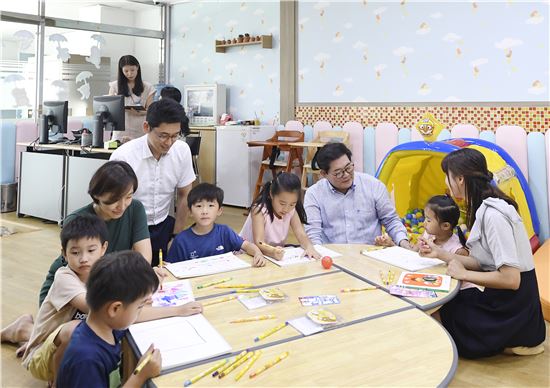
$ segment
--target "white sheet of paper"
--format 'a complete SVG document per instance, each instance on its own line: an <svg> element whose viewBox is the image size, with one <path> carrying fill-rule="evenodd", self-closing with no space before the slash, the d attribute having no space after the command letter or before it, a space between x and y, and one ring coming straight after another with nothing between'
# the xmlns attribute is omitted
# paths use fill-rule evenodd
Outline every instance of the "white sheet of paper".
<svg viewBox="0 0 550 388"><path fill-rule="evenodd" d="M289 324L304 335L307 336L324 330L322 326L315 323L306 317L299 317L301 318L296 318L288 321Z"/></svg>
<svg viewBox="0 0 550 388"><path fill-rule="evenodd" d="M266 301L263 297L259 296L251 297L247 295L240 295L239 294L238 299L247 309L251 310L259 308L267 305Z"/></svg>
<svg viewBox="0 0 550 388"><path fill-rule="evenodd" d="M334 259L335 258L341 256L342 256L342 254L325 247L321 245L314 245L314 246L317 251L322 257L327 256L328 256Z"/></svg>
<svg viewBox="0 0 550 388"><path fill-rule="evenodd" d="M195 277L230 271L251 267L251 265L240 259L233 253L226 253L224 254L195 259L188 260L176 263L167 263L165 266L176 278L186 278Z"/></svg>
<svg viewBox="0 0 550 388"><path fill-rule="evenodd" d="M135 324L129 327L130 332L141 353L144 354L152 343L161 351L162 359L162 370L188 364L231 352L232 348L201 313L193 316L183 317L174 317Z"/></svg>
<svg viewBox="0 0 550 388"><path fill-rule="evenodd" d="M313 262L316 260L303 255L305 251L300 247L288 247L283 249L285 250L284 256L281 260L277 260L272 258L268 256L264 256L269 260L275 264L283 267L291 265L307 263ZM320 245L314 245L314 246L318 253L322 256L328 256L333 257L343 256L339 253L331 250Z"/></svg>
<svg viewBox="0 0 550 388"><path fill-rule="evenodd" d="M439 265L445 262L441 261L443 260L422 257L416 252L396 246L387 248L363 253L364 255L410 271L415 271Z"/></svg>
<svg viewBox="0 0 550 388"><path fill-rule="evenodd" d="M163 290L158 289L152 296L153 303L152 304L153 307L178 306L183 305L194 300L194 298L190 282L189 280L179 280L181 281L167 282L163 282Z"/></svg>

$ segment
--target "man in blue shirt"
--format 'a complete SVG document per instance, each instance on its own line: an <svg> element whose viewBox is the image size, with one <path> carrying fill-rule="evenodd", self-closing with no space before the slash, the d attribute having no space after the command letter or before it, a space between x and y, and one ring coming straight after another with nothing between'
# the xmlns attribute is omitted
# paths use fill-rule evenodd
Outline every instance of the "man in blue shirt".
<svg viewBox="0 0 550 388"><path fill-rule="evenodd" d="M265 265L265 259L259 248L254 244L244 240L235 232L226 225L215 224L216 219L222 214L222 207L224 194L222 189L208 183L201 183L191 190L187 198L189 210L195 222L191 227L178 234L174 239L167 256L167 262L177 262L222 254L243 249L248 254L254 257L253 266L260 267Z"/></svg>
<svg viewBox="0 0 550 388"><path fill-rule="evenodd" d="M394 206L383 183L377 179L367 174L354 171L354 165L351 160L352 153L343 143L329 143L319 150L316 160L323 178L306 190L304 204L308 221L305 226L306 232L313 244L340 243L356 243L386 245L387 237L381 235L382 224L394 243L406 248L410 248L406 230L397 214Z"/></svg>

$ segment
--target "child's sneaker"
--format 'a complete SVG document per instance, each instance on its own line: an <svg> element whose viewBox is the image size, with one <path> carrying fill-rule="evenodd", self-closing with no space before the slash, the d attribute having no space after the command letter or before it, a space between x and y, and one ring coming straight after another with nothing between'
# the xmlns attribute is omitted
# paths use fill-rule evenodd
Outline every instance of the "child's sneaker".
<svg viewBox="0 0 550 388"><path fill-rule="evenodd" d="M509 348L505 348L504 353L507 354L525 356L535 355L540 354L544 352L544 348L543 343L533 347L527 347L521 346Z"/></svg>

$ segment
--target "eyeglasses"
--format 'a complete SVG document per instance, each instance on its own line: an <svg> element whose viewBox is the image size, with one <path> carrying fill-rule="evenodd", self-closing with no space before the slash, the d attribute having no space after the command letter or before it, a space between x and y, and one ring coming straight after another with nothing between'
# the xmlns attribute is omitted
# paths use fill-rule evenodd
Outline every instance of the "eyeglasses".
<svg viewBox="0 0 550 388"><path fill-rule="evenodd" d="M354 170L354 163L349 162L344 168L343 168L332 173L330 174L336 178L340 179L344 177L346 173L349 174L351 174Z"/></svg>
<svg viewBox="0 0 550 388"><path fill-rule="evenodd" d="M173 135L169 135L165 133L157 133L155 130L151 131L162 141L164 142L168 140L170 140L173 142L174 142L182 138L182 137L181 133L180 133Z"/></svg>

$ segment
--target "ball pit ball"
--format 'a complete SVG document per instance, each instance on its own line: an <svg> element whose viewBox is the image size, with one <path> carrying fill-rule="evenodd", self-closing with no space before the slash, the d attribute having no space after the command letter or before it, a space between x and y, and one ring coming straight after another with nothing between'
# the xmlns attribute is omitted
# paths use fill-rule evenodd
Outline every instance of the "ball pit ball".
<svg viewBox="0 0 550 388"><path fill-rule="evenodd" d="M333 262L332 258L328 256L324 256L321 261L321 263L324 269L330 269L333 263Z"/></svg>

